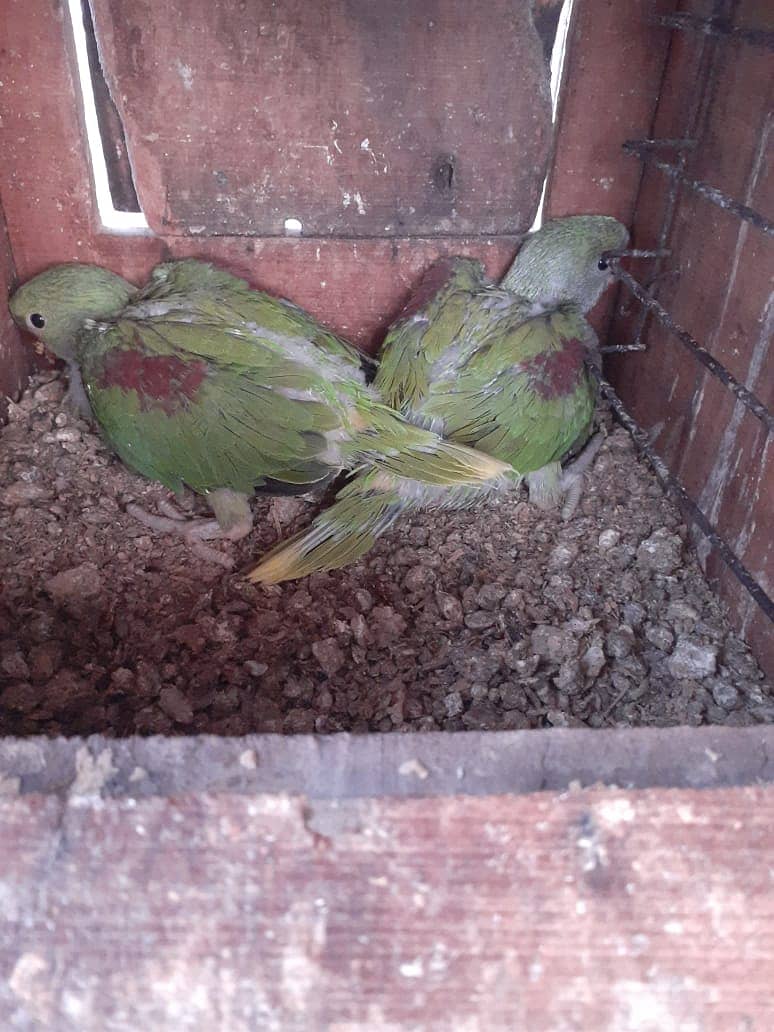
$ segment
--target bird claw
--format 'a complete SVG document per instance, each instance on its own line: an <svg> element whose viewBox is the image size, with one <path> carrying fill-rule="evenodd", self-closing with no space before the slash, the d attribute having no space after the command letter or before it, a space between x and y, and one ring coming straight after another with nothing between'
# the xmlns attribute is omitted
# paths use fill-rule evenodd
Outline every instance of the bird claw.
<svg viewBox="0 0 774 1032"><path fill-rule="evenodd" d="M214 563L228 569L233 568L234 562L229 556L204 544L205 540L213 540L223 536L218 521L207 519L189 519L183 516L172 503L164 500L159 503L159 507L165 515L151 513L135 503L131 503L126 506L127 513L144 525L155 532L175 534L181 537L196 555L208 562Z"/></svg>
<svg viewBox="0 0 774 1032"><path fill-rule="evenodd" d="M62 400L62 408L73 416L93 425L95 421L89 398L84 387L80 371L76 364L68 362L69 379L67 389Z"/></svg>
<svg viewBox="0 0 774 1032"><path fill-rule="evenodd" d="M604 434L598 431L588 442L580 453L562 472L560 478L560 486L565 499L561 511L561 516L564 521L569 520L574 514L581 500L585 483L584 475L591 466L604 442Z"/></svg>
<svg viewBox="0 0 774 1032"><path fill-rule="evenodd" d="M561 485L563 490L564 500L561 510L561 517L564 522L568 521L574 514L580 502L583 493L584 483L584 478L582 473L571 473L563 475Z"/></svg>
<svg viewBox="0 0 774 1032"><path fill-rule="evenodd" d="M167 499L162 499L157 502L157 507L165 518L178 522L188 522L189 517L182 513L178 507L174 503Z"/></svg>
<svg viewBox="0 0 774 1032"><path fill-rule="evenodd" d="M206 545L200 540L193 540L190 542L191 551L197 556L207 562L220 566L229 572L234 566L234 560L230 557L219 551Z"/></svg>
<svg viewBox="0 0 774 1032"><path fill-rule="evenodd" d="M579 454L567 466L563 471L562 476L562 482L565 476L572 478L587 471L590 467L604 442L605 436L602 432L598 432L593 435Z"/></svg>

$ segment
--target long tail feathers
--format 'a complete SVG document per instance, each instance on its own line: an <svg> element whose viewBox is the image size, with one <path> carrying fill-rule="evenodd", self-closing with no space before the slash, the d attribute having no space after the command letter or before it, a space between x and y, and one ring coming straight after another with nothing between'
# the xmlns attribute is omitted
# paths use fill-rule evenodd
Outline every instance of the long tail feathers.
<svg viewBox="0 0 774 1032"><path fill-rule="evenodd" d="M519 479L512 467L482 452L443 440L433 433L403 423L389 410L388 419L397 424L397 431L403 438L400 447L376 449L371 453L363 441L358 453L370 466L356 476L338 494L333 505L318 515L308 528L275 547L247 575L251 581L271 584L345 566L366 553L402 512L427 506L442 507L460 507Z"/></svg>
<svg viewBox="0 0 774 1032"><path fill-rule="evenodd" d="M369 425L353 439L353 449L360 460L377 470L426 485L454 487L460 485L490 485L499 478L502 482L514 476L511 466L482 451L443 439L433 432L408 423L396 413L384 406L373 407L369 414Z"/></svg>
<svg viewBox="0 0 774 1032"><path fill-rule="evenodd" d="M318 515L309 527L274 548L247 576L251 581L271 584L345 566L363 556L404 511L425 507L456 508L468 506L487 493L519 480L510 467L497 463L495 474L487 479L473 479L451 486L431 485L377 471L361 473L340 491L333 505Z"/></svg>
<svg viewBox="0 0 774 1032"><path fill-rule="evenodd" d="M365 485L371 478L367 476L357 478L341 491L333 505L319 515L307 529L282 542L268 553L248 575L250 581L272 584L307 576L312 573L336 569L355 561L370 549L378 537L388 529L405 507L395 490L371 489Z"/></svg>

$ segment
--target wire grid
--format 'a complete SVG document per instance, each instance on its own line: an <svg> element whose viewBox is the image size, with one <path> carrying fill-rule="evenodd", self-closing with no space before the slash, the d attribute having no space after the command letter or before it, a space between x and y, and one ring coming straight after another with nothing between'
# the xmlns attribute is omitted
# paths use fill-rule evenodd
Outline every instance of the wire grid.
<svg viewBox="0 0 774 1032"><path fill-rule="evenodd" d="M655 258L658 264L668 253L667 244L682 188L688 189L766 234L774 236L774 221L708 184L691 178L685 171L688 154L698 146L694 137L708 90L698 90L689 113L687 135L680 139L644 139L626 142L625 151L664 173L669 178L669 187L656 250L649 252L624 252L634 256ZM665 490L678 504L686 516L704 535L726 565L769 619L774 622L774 601L721 535L653 448L647 433L633 419L610 384L598 373L601 392L622 424L628 429L640 451L646 456ZM678 324L653 294L621 267L620 256L611 256L611 263L620 281L640 304L632 345L603 348L605 352L641 351L647 349L642 339L646 322L651 315L712 375L716 377L764 426L770 435L774 429L774 415L759 398L742 383L686 330ZM734 26L729 20L676 14L655 19L659 24L677 31L692 31L704 37L704 68L711 62L713 45L728 41L774 50L774 33ZM676 156L670 161L662 160L664 152Z"/></svg>

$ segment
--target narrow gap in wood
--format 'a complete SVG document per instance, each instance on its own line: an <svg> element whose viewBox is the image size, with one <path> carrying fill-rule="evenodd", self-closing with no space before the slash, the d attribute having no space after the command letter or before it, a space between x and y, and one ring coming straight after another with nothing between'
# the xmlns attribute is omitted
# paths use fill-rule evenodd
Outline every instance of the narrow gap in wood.
<svg viewBox="0 0 774 1032"><path fill-rule="evenodd" d="M112 98L102 68L89 0L81 0L90 75L94 96L100 137L105 158L110 192L114 208L119 211L142 212L135 186L127 149L126 137L120 115Z"/></svg>

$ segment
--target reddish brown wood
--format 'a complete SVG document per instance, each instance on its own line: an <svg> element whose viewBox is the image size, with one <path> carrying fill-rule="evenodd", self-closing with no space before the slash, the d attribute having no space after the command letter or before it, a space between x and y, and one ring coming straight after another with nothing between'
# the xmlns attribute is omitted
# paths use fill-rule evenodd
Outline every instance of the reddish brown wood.
<svg viewBox="0 0 774 1032"><path fill-rule="evenodd" d="M319 239L315 240L215 238L205 241L188 238L169 238L170 252L176 256L212 256L256 285L283 296L287 296L319 317L328 325L367 350L373 350L428 267L440 256L464 254L479 258L494 277L501 275L517 249L518 241L513 237L479 238L454 238L349 241Z"/></svg>
<svg viewBox="0 0 774 1032"><path fill-rule="evenodd" d="M163 241L149 237L129 237L101 232L93 196L90 171L74 81L75 61L64 8L41 0L9 0L3 6L3 86L0 90L0 192L6 215L10 240L18 275L22 280L50 263L70 260L91 261L113 267L131 278L145 274L149 265L163 256Z"/></svg>
<svg viewBox="0 0 774 1032"><path fill-rule="evenodd" d="M676 6L675 0L631 0L625 4L609 0L585 0L575 6L567 50L554 153L546 196L546 212L549 217L581 213L611 214L630 226L638 191L641 173L637 162L623 153L622 144L629 139L648 136L656 107L667 54L665 31L651 24L653 13L670 13ZM613 302L612 294L601 301L591 320L602 336L606 336Z"/></svg>
<svg viewBox="0 0 774 1032"><path fill-rule="evenodd" d="M774 839L774 789L593 791L529 796L315 803L284 797L192 796L138 800L26 797L1 802L0 879L6 925L0 941L0 1012L4 1027L43 1027L95 1032L106 1028L319 1030L574 1029L768 1029L774 1022L771 981L774 946L774 887L769 868Z"/></svg>
<svg viewBox="0 0 774 1032"><path fill-rule="evenodd" d="M468 0L440 0L418 5L399 0L327 0L323 3L244 4L233 0L175 0L174 5L128 5L117 0L98 0L94 5L96 29L107 78L125 124L143 209L156 232L282 235L287 216L301 220L308 235L397 236L437 233L521 233L529 227L540 193L550 138L550 108L543 48L532 23L529 0L491 0L486 18L472 17Z"/></svg>
<svg viewBox="0 0 774 1032"><path fill-rule="evenodd" d="M7 397L16 398L22 388L28 373L30 358L29 352L24 348L17 329L4 305L0 305L0 421L6 414ZM9 245L3 212L0 207L0 289L4 295L11 291L15 278L15 271Z"/></svg>
<svg viewBox="0 0 774 1032"><path fill-rule="evenodd" d="M663 328L651 323L645 355L629 355L615 363L615 381L626 403L645 426L660 426L656 446L719 531L770 594L774 583L774 553L769 520L774 504L774 481L765 428ZM682 191L669 241L674 254L667 264L674 274L659 286L659 299L675 318L769 406L774 405L774 388L769 373L774 317L771 270L774 265L774 241L756 228L689 191ZM687 172L764 213L774 210L774 172L770 160L772 135L770 58L762 49L675 32L654 129L656 137L695 137L699 145L687 154ZM717 558L710 555L707 568L765 668L774 671L774 639L770 625ZM635 235L639 246L655 245L668 191L668 179L658 170L646 170L635 219ZM765 27L771 21L762 4L754 0L738 6L734 17L739 25ZM623 343L634 326L631 317L617 320L613 333Z"/></svg>
<svg viewBox="0 0 774 1032"><path fill-rule="evenodd" d="M560 107L555 154L550 176L546 211L551 216L579 213L605 213L618 217L627 225L631 223L640 177L639 163L623 154L621 146L628 139L649 135L666 59L668 34L651 23L654 14L671 12L676 6L675 0L631 0L625 4L609 0L586 0L576 5L565 65L565 82Z"/></svg>
<svg viewBox="0 0 774 1032"><path fill-rule="evenodd" d="M499 274L516 249L517 238L423 239L386 241L316 240L278 238L121 236L101 231L93 201L88 164L73 87L73 58L63 16L51 17L45 0L9 0L4 11L8 38L15 41L5 55L4 87L0 92L2 146L0 150L0 191L6 210L17 269L21 280L56 262L72 260L91 261L109 267L140 283L155 263L169 257L192 255L213 259L246 276L253 283L289 297L362 346L374 349L381 331L404 302L411 287L428 265L439 255L463 253L483 258L492 274Z"/></svg>

